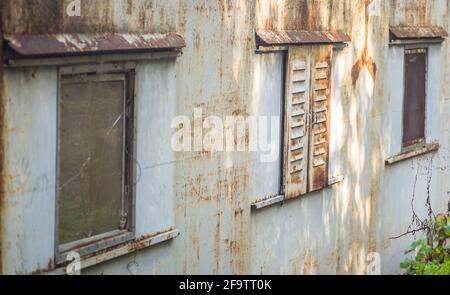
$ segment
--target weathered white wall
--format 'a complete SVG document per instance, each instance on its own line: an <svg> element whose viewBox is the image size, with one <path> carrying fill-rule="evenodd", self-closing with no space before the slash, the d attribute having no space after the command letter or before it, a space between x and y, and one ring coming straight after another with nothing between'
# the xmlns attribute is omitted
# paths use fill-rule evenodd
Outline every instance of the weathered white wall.
<svg viewBox="0 0 450 295"><path fill-rule="evenodd" d="M156 233L175 226L174 207L174 198L168 197L174 195L175 162L176 158L175 152L170 148L171 142L171 133L166 131L170 128L172 119L176 115L175 92L175 73L174 69L175 60L146 62L139 65L136 70L135 108L136 116L136 143L136 168L135 173L136 193L136 236L143 236Z"/></svg>
<svg viewBox="0 0 450 295"><path fill-rule="evenodd" d="M4 77L5 81L7 128L9 135L6 139L6 161L5 166L7 173L6 195L3 204L6 208L3 212L2 260L4 273L27 274L36 270L47 268L53 257L55 236L56 148L56 125L57 73L55 69L47 68L35 68L23 70L7 70Z"/></svg>
<svg viewBox="0 0 450 295"><path fill-rule="evenodd" d="M368 253L380 252L383 273L400 273L399 263L412 238L388 239L406 231L412 219L411 203L416 175L416 209L424 217L427 180L431 174L431 192L433 207L438 212L446 210L450 188L450 59L449 42L430 48L430 76L427 118L428 140L438 140L442 147L437 154L418 157L390 167L385 167L384 160L400 152L403 89L403 49L388 46L388 25L441 25L449 29L450 1L446 0L373 0L368 8L363 1L210 1L177 0L161 1L135 0L130 8L125 0L104 1L83 8L84 17L76 20L65 18L45 26L24 9L11 9L5 31L12 32L72 31L177 31L185 37L187 44L182 56L173 63L146 63L138 66L136 91L138 134L137 154L142 176L136 187L138 234L150 234L176 225L182 235L173 241L88 269L85 274L186 274L264 274L365 273ZM274 115L278 113L281 88L281 54L255 55L254 29L338 29L352 35L350 47L334 52L333 68L331 156L330 175L344 175L345 181L323 191L257 212L251 212L252 201L278 193L279 163L261 164L257 153L174 153L170 151L171 120L174 115L193 117L194 108L201 107L205 116L256 115ZM25 71L6 69L2 99L6 99L8 130L6 134L8 183L13 184L2 201L2 270L8 273L30 272L46 267L53 254L56 114L56 71L51 69L32 69ZM368 69L364 54L377 65L375 78ZM364 62L353 82L352 71L359 60ZM42 15L54 13L48 3L39 9ZM24 16L37 26L21 27ZM9 1L9 6L24 5L23 1ZM47 175L46 185L39 185L41 175ZM433 167L428 168L433 155Z"/></svg>

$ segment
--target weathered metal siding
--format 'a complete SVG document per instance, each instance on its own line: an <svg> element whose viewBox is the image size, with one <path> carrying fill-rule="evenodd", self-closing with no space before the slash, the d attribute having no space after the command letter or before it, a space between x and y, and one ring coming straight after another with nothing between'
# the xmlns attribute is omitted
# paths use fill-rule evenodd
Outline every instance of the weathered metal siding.
<svg viewBox="0 0 450 295"><path fill-rule="evenodd" d="M411 219L411 199L416 185L416 207L423 207L430 171L433 203L438 212L446 209L446 194L450 190L449 171L450 55L448 43L430 49L431 79L435 82L430 89L429 136L443 144L430 169L430 156L424 156L390 167L384 165L386 158L398 153L401 131L399 101L403 100L398 85L402 84L401 48L388 48L389 26L442 26L449 29L450 0L385 0L343 1L321 0L300 1L284 0L214 1L173 0L165 1L135 0L97 0L83 6L81 18L64 16L66 1L42 0L36 1L6 0L2 19L5 33L88 33L119 32L124 33L177 32L185 38L187 46L173 67L177 77L172 80L160 65L143 65L138 73L138 104L155 104L150 111L161 108L163 114L193 116L193 108L202 107L204 116L254 115L270 115L274 108L266 109L261 105L276 104L267 93L280 93L282 79L273 80L282 70L281 55L255 55L254 30L339 30L351 36L352 42L348 48L334 51L331 124L330 175L345 175L345 180L336 186L260 212L251 212L250 203L275 192L280 171L259 163L259 154L237 153L180 153L173 155L162 150L157 156L146 155L169 145L171 130L163 119L153 126L156 115L138 117L150 130L141 129L146 144L138 147L147 173L139 191L146 195L138 207L142 215L142 233L173 225L180 229L181 235L175 241L91 268L86 273L196 274L289 273L364 273L369 252L381 252L384 273L397 273L399 260L410 239L392 241L388 238L406 231ZM22 245L11 247L4 244L13 217L30 228L17 230L35 235L38 249L45 249L52 227L45 222L36 222L42 226L35 229L26 222L26 214L33 211L18 194L11 194L3 201L2 218L2 263L11 272L33 271L44 267L35 257L36 253L30 239L17 240ZM27 159L31 153L37 156L39 139L10 128L4 130L3 143L20 138L11 148L27 145L30 151L15 154L17 159ZM7 69L8 83L3 89L9 97L22 102L37 99L15 92L12 73ZM38 113L42 106L31 104L19 108L27 121L26 112ZM158 86L150 81L173 83L172 88L150 95ZM46 120L36 132L45 137L51 124ZM42 171L50 168L51 159L32 168ZM1 179L12 183L17 177L9 180L6 173ZM22 256L10 249L23 248ZM19 166L17 173L22 175L25 167ZM48 86L33 89L49 91ZM36 198L38 194L30 193L29 197ZM146 142L151 136L155 143ZM20 263L28 264L22 270Z"/></svg>
<svg viewBox="0 0 450 295"><path fill-rule="evenodd" d="M3 213L4 187L5 183L4 170L4 157L5 153L4 148L4 136L5 120L4 105L3 82L3 62L1 62L3 59L3 26L4 25L0 24L0 275L3 274L2 261L2 246L3 236L2 231ZM0 16L3 16L3 2L0 2Z"/></svg>
<svg viewBox="0 0 450 295"><path fill-rule="evenodd" d="M15 273L24 274L52 267L53 263L55 227L55 213L56 201L55 197L56 171L56 124L57 72L49 68L30 69L23 70L9 70L5 72L5 83L4 87L6 95L5 110L7 125L6 131L7 135L4 140L5 148L5 157L6 183L2 228L3 266L5 273Z"/></svg>

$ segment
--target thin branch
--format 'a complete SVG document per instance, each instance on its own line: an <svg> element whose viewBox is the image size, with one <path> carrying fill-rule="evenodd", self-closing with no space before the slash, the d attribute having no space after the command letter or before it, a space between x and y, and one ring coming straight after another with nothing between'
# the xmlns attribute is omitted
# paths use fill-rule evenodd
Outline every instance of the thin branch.
<svg viewBox="0 0 450 295"><path fill-rule="evenodd" d="M417 234L415 233L422 232L430 229L428 228L430 227L424 227L422 228L421 228L409 231L401 235L394 237L389 238L390 240L394 240L399 239L405 236L412 235Z"/></svg>

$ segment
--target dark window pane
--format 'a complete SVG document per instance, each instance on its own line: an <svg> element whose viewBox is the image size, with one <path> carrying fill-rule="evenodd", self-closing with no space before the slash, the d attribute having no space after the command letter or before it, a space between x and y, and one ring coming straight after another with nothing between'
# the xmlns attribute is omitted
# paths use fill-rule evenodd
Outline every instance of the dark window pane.
<svg viewBox="0 0 450 295"><path fill-rule="evenodd" d="M415 50L407 50L405 60L405 93L403 119L403 146L407 146L415 144L419 142L425 138L425 127L426 85L427 49L417 49Z"/></svg>
<svg viewBox="0 0 450 295"><path fill-rule="evenodd" d="M59 159L59 243L64 244L98 235L107 232L119 229L122 211L123 189L124 117L124 81L119 79L115 81L108 81L108 76L99 76L94 79L89 77L84 80L71 78L62 79L60 100Z"/></svg>

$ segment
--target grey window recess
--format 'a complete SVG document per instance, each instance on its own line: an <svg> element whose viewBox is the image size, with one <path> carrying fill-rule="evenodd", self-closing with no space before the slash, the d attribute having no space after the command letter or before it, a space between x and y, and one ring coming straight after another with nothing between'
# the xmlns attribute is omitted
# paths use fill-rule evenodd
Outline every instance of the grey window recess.
<svg viewBox="0 0 450 295"><path fill-rule="evenodd" d="M426 48L418 48L416 49L409 49L405 50L405 66L404 89L403 120L403 129L402 148L406 149L412 146L426 143L425 134L426 104L427 68L428 52Z"/></svg>
<svg viewBox="0 0 450 295"><path fill-rule="evenodd" d="M69 254L74 251L84 259L118 248L114 255L126 254L125 245L136 244L143 245L133 249L139 249L174 238L179 235L177 231L171 231L165 235L150 238L141 243L143 238L135 236L134 165L134 79L136 67L140 60L173 59L179 56L186 45L184 39L176 33L166 34L58 34L36 35L4 35L5 58L2 62L8 67L22 67L51 66L58 70L59 76L57 139L57 194L55 236L55 261L58 266L65 265Z"/></svg>
<svg viewBox="0 0 450 295"><path fill-rule="evenodd" d="M390 27L390 46L404 46L404 85L403 112L401 149L400 153L391 157L386 160L386 165L393 165L412 158L439 151L440 147L438 142L430 143L426 136L427 120L426 116L427 110L427 93L428 83L433 81L428 81L428 54L430 46L435 45L440 45L448 36L447 31L441 27Z"/></svg>
<svg viewBox="0 0 450 295"><path fill-rule="evenodd" d="M135 61L153 59L157 59L174 58L180 55L181 51L186 45L184 39L179 35L175 33L169 33L165 34L59 34L37 35L8 35L4 36L4 42L6 45L6 58L3 62L8 66L12 67L35 66L50 66L61 65L103 63L108 62Z"/></svg>
<svg viewBox="0 0 450 295"><path fill-rule="evenodd" d="M351 38L346 34L339 32L301 31L256 31L256 41L257 53L269 53L279 51L285 52L285 75L283 79L285 85L283 107L283 113L284 121L282 133L283 162L281 166L282 178L282 187L279 195L258 201L251 206L255 209L260 209L281 202L297 198L326 188L341 181L329 178L330 148L330 135L331 131L330 120L333 49L351 42Z"/></svg>
<svg viewBox="0 0 450 295"><path fill-rule="evenodd" d="M77 251L82 257L134 239L133 208L133 115L133 88L134 71L105 74L88 73L84 74L61 75L60 84L58 137L57 218L57 263L63 263L69 251Z"/></svg>

